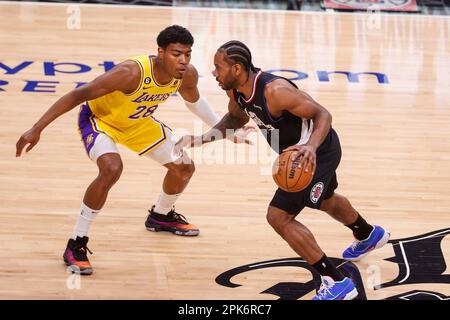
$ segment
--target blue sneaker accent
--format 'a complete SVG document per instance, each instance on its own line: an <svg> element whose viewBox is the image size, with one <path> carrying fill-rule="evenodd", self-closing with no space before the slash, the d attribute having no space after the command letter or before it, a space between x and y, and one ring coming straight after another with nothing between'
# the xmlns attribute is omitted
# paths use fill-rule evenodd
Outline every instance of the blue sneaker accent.
<svg viewBox="0 0 450 320"><path fill-rule="evenodd" d="M374 228L369 236L366 240L359 241L357 240L349 247L343 252L343 259L351 261L358 261L370 253L370 251L383 247L389 240L390 236L390 233L381 227L374 225Z"/></svg>
<svg viewBox="0 0 450 320"><path fill-rule="evenodd" d="M335 282L332 278L327 276L322 276L322 283L319 290L318 289L317 295L311 300L352 300L358 296L358 292L354 284L350 278L346 278L339 282Z"/></svg>

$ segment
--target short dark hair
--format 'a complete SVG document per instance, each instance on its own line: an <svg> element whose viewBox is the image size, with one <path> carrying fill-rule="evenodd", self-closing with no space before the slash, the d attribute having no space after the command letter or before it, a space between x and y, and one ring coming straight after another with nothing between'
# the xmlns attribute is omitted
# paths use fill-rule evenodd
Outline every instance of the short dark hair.
<svg viewBox="0 0 450 320"><path fill-rule="evenodd" d="M185 28L181 26L177 25L173 25L166 28L160 32L157 38L157 42L158 46L164 49L170 44L175 43L179 43L184 45L188 45L192 46L194 42L194 39L191 33Z"/></svg>
<svg viewBox="0 0 450 320"><path fill-rule="evenodd" d="M256 70L252 63L252 56L249 48L245 44L240 41L236 40L231 40L221 46L218 50L224 50L226 54L226 58L234 62L234 63L238 63L242 65L245 69L247 71L251 70L254 71Z"/></svg>

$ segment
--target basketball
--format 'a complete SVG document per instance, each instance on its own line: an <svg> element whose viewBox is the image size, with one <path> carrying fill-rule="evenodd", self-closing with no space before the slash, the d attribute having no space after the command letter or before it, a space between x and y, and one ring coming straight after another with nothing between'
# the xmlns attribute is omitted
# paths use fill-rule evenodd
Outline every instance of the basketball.
<svg viewBox="0 0 450 320"><path fill-rule="evenodd" d="M298 168L299 159L294 157L297 151L286 151L279 155L279 156L275 161L273 165L273 178L276 184L283 190L289 192L297 192L302 190L306 188L311 182L313 177L311 170L307 172L304 171L305 168Z"/></svg>

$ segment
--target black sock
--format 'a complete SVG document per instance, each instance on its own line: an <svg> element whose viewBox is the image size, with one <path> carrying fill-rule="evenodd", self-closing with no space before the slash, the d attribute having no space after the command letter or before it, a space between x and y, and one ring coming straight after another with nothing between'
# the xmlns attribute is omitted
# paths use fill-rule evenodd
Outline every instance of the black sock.
<svg viewBox="0 0 450 320"><path fill-rule="evenodd" d="M344 280L344 276L334 265L328 258L325 254L324 255L319 261L312 265L320 275L324 276L328 276L332 278L335 281L340 281Z"/></svg>
<svg viewBox="0 0 450 320"><path fill-rule="evenodd" d="M164 221L168 220L168 215L166 214L162 214L154 212L152 212L151 215L152 217L162 221Z"/></svg>
<svg viewBox="0 0 450 320"><path fill-rule="evenodd" d="M366 222L364 218L362 218L358 213L358 217L357 219L353 224L347 225L346 226L352 230L354 235L357 240L363 240L367 239L370 235L371 232L373 231L374 227Z"/></svg>
<svg viewBox="0 0 450 320"><path fill-rule="evenodd" d="M157 219L161 221L166 221L173 220L170 218L173 218L169 215L170 211L168 214L164 214L158 213L154 211L154 207L152 207L151 214L152 217Z"/></svg>

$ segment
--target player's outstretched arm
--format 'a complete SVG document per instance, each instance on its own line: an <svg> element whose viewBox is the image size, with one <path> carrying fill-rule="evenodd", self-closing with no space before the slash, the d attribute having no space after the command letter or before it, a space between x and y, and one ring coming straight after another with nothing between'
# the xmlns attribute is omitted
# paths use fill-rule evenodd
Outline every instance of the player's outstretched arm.
<svg viewBox="0 0 450 320"><path fill-rule="evenodd" d="M30 151L39 141L42 130L58 117L71 110L78 105L86 101L94 99L117 90L129 93L133 91L139 85L140 70L136 63L131 61L125 61L88 83L78 88L72 90L63 96L55 102L33 126L20 137L16 144L16 157L21 156L23 149L28 145L26 152Z"/></svg>
<svg viewBox="0 0 450 320"><path fill-rule="evenodd" d="M220 121L210 130L202 135L199 139L201 142L201 144L210 142L222 139L231 137L235 134L236 130L240 129L244 130L245 135L255 130L254 128L249 126L244 126L249 122L249 118L239 107L232 96L232 92L227 92L230 98L228 105L228 111ZM248 144L253 144L249 139L245 138L244 142Z"/></svg>
<svg viewBox="0 0 450 320"><path fill-rule="evenodd" d="M188 135L181 138L177 143L175 149L176 152L180 152L185 147L201 146L202 144L227 138L231 138L234 142L239 143L241 142L252 145L254 143L246 136L251 132L255 131L254 127L244 125L249 122L249 117L241 110L229 93L230 98L228 106L228 111L220 121L212 128L201 136L196 137ZM236 132L237 129L242 130L242 134L237 135Z"/></svg>

